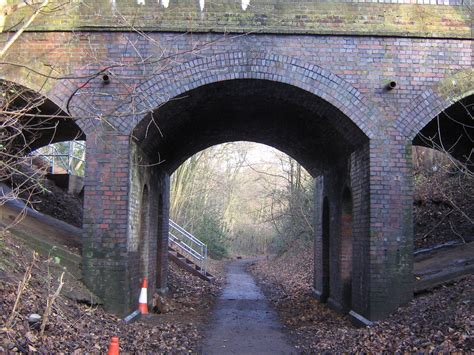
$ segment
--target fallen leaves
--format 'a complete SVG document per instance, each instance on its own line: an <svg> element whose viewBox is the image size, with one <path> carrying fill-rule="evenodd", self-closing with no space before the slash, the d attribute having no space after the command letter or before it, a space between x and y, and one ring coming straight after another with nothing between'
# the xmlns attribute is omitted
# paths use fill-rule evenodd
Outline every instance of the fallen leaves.
<svg viewBox="0 0 474 355"><path fill-rule="evenodd" d="M5 326L16 297L16 286L31 258L31 252L11 238L5 237L0 252L3 265L9 264L8 278L0 273L0 353L18 352L63 353L81 354L86 353L106 353L111 336L120 336L120 349L125 352L160 353L195 352L201 339L201 330L208 316L216 295L220 288L220 281L211 284L190 275L172 266L170 270L170 292L167 297L161 298L162 307L165 303L168 307L165 314L155 314L131 324L126 324L120 319L106 312L100 307L77 303L65 297L64 292L58 296L52 307L44 337L39 337L38 330L30 329L28 318L32 313L43 314L46 307L48 292L48 262L44 259L39 260L32 273L32 278L19 303L16 316L10 327ZM219 276L219 268L212 271Z"/></svg>
<svg viewBox="0 0 474 355"><path fill-rule="evenodd" d="M474 276L472 275L450 285L439 288L430 293L418 296L407 306L401 308L385 321L379 322L369 328L354 328L346 317L336 313L314 299L311 288L312 283L313 255L311 250L302 249L272 260L258 262L250 268L267 296L273 304L299 350L304 353L313 352L366 352L370 353L389 352L470 352L474 351L474 343L473 332L474 316L473 312Z"/></svg>

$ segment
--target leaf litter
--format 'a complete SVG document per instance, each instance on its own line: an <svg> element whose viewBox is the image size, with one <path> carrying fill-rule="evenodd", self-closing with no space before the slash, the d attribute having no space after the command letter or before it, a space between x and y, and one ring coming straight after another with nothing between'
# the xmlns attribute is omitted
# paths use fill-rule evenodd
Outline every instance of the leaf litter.
<svg viewBox="0 0 474 355"><path fill-rule="evenodd" d="M325 304L319 303L312 294L313 248L302 248L302 250L289 252L274 259L261 260L251 265L250 270L277 311L297 349L302 353L325 352L362 352L366 353L395 352L474 352L473 330L474 326L474 274L464 278L415 297L408 305L401 307L387 319L376 323L372 327L358 328L352 325L348 317L334 312Z"/></svg>
<svg viewBox="0 0 474 355"><path fill-rule="evenodd" d="M52 308L44 336L40 338L38 327L29 326L28 317L32 314L44 315L48 294L53 294L58 285L58 274L64 270L52 261L42 257L34 266L31 279L22 296L12 325L7 329L6 325L16 298L18 283L26 269L31 263L31 251L7 233L0 237L0 353L9 353L13 352L28 353L32 352L49 353L65 352L74 354L91 353L105 353L108 348L111 336L118 336L120 340L120 350L126 352L193 353L197 351L208 316L222 283L221 264L214 263L212 272L217 275L217 280L211 284L185 273L174 265L170 265L169 285L170 291L166 297L154 295L153 300L155 313L134 323L126 324L120 319L104 311L102 306L86 304L83 299L80 303L67 297L66 289L56 300ZM66 278L65 289L69 286L86 288L70 275Z"/></svg>

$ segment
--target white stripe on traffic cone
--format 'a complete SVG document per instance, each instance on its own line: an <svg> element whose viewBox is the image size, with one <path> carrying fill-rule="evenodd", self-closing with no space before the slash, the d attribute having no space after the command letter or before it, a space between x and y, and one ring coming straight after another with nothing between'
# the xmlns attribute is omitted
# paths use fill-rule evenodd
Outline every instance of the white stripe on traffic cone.
<svg viewBox="0 0 474 355"><path fill-rule="evenodd" d="M139 310L141 313L142 314L148 314L147 292L147 278L144 278L139 298Z"/></svg>

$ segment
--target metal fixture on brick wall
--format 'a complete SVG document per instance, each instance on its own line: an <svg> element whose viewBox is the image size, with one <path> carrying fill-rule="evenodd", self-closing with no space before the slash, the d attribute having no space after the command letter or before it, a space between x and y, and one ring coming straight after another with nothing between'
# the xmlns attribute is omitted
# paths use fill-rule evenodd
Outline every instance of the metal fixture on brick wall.
<svg viewBox="0 0 474 355"><path fill-rule="evenodd" d="M207 245L205 244L183 228L176 223L170 219L169 222L169 245L173 250L177 251L181 254L190 259L201 269L205 275L207 271L207 262L208 254Z"/></svg>
<svg viewBox="0 0 474 355"><path fill-rule="evenodd" d="M103 75L102 78L104 84L106 85L110 83L110 77L107 73Z"/></svg>
<svg viewBox="0 0 474 355"><path fill-rule="evenodd" d="M391 81L386 84L386 88L389 92L390 91L396 88L397 84L396 81Z"/></svg>

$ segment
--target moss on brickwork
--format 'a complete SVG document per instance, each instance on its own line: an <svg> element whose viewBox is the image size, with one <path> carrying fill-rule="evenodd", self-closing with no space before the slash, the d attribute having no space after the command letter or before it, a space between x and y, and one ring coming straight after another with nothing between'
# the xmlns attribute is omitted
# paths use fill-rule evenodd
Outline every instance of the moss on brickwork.
<svg viewBox="0 0 474 355"><path fill-rule="evenodd" d="M469 69L458 73L439 82L436 88L437 93L442 97L451 101L456 102L463 98L468 96L474 94L474 69Z"/></svg>
<svg viewBox="0 0 474 355"><path fill-rule="evenodd" d="M316 1L300 1L254 0L245 12L238 1L230 0L217 0L207 3L202 13L197 0L171 0L168 9L161 6L158 1L146 1L146 5L138 5L136 1L128 0L92 0L74 1L63 7L58 8L55 0L46 13L38 18L29 30L118 30L131 29L132 24L137 28L153 31L252 32L273 33L351 34L356 35L370 35L471 38L471 14L468 7L460 6L368 3L328 3ZM5 28L15 28L15 24L20 24L32 9L26 8L7 18Z"/></svg>

